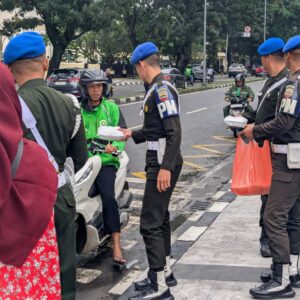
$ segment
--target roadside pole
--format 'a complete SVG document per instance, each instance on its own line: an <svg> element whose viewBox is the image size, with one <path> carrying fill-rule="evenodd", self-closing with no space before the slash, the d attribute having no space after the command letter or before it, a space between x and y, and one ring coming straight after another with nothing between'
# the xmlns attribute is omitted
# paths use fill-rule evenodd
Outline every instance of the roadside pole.
<svg viewBox="0 0 300 300"><path fill-rule="evenodd" d="M206 83L206 42L206 29L207 23L206 25L207 13L207 0L204 0L204 42L204 46L203 50L204 58L203 63L204 61L203 68L203 84L205 87Z"/></svg>

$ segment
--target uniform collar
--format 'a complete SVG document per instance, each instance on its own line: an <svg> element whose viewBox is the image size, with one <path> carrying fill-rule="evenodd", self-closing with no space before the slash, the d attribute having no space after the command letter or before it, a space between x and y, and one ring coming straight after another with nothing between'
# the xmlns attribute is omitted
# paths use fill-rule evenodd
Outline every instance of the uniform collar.
<svg viewBox="0 0 300 300"><path fill-rule="evenodd" d="M47 86L46 81L44 79L40 78L35 78L37 79L32 79L25 82L19 89L20 91L23 88L38 86Z"/></svg>
<svg viewBox="0 0 300 300"><path fill-rule="evenodd" d="M150 88L157 82L161 79L163 79L163 75L164 74L160 73L154 77L152 81L149 85L149 89Z"/></svg>
<svg viewBox="0 0 300 300"><path fill-rule="evenodd" d="M274 80L277 80L283 78L283 77L287 76L289 71L288 70L285 66L276 76L270 77L271 78Z"/></svg>

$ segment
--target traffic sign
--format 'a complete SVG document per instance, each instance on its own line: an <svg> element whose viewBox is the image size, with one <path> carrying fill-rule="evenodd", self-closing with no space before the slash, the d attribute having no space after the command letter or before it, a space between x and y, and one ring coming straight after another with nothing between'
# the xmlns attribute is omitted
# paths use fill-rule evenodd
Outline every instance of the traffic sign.
<svg viewBox="0 0 300 300"><path fill-rule="evenodd" d="M249 26L245 26L244 31L244 32L249 33L251 32L251 27Z"/></svg>

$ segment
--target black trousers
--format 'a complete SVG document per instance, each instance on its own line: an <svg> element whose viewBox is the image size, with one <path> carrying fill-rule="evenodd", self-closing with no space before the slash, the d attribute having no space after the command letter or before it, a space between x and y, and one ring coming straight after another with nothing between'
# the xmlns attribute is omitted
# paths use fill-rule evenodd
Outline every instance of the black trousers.
<svg viewBox="0 0 300 300"><path fill-rule="evenodd" d="M117 170L116 166L108 165L106 166L102 166L100 171L95 181L95 183L102 200L102 208L104 227L106 233L110 234L114 232L120 232L120 218L119 214L118 205L115 198L115 183Z"/></svg>
<svg viewBox="0 0 300 300"><path fill-rule="evenodd" d="M273 173L271 187L267 203L266 204L263 220L267 234L269 237L269 244L273 260L273 262L285 264L290 263L290 253L294 255L298 255L300 251L300 174L299 170L290 170L286 169L282 170L273 167ZM274 157L273 159L273 166L274 164Z"/></svg>
<svg viewBox="0 0 300 300"><path fill-rule="evenodd" d="M157 175L160 168L148 168L147 173L147 178L144 195L140 223L140 232L143 237L146 249L146 252L150 269L162 269L166 264L166 256L169 256L171 252L171 238L170 217L168 208L169 206L171 196L181 171L182 165L178 165L171 174L171 188L164 192L160 193L157 189Z"/></svg>
<svg viewBox="0 0 300 300"><path fill-rule="evenodd" d="M261 195L261 206L260 213L259 226L261 227L261 231L260 242L268 242L269 239L267 234L265 228L263 221L263 217L266 205L268 199L268 195Z"/></svg>
<svg viewBox="0 0 300 300"><path fill-rule="evenodd" d="M54 207L55 213L55 227L56 231L59 255L61 288L62 300L75 300L76 288L76 251L75 216L76 212L74 195L67 185L65 185L59 189L57 199Z"/></svg>

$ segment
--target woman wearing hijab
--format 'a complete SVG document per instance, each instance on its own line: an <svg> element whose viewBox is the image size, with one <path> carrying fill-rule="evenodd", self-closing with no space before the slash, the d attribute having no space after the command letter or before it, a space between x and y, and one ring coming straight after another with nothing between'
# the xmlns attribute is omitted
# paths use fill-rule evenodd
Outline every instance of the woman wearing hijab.
<svg viewBox="0 0 300 300"><path fill-rule="evenodd" d="M56 198L57 188L57 175L44 150L36 143L23 138L21 114L21 108L15 88L15 84L11 72L0 62L0 189L0 299L47 299L56 300L61 299L60 292L59 267L56 237L53 220L53 206Z"/></svg>

